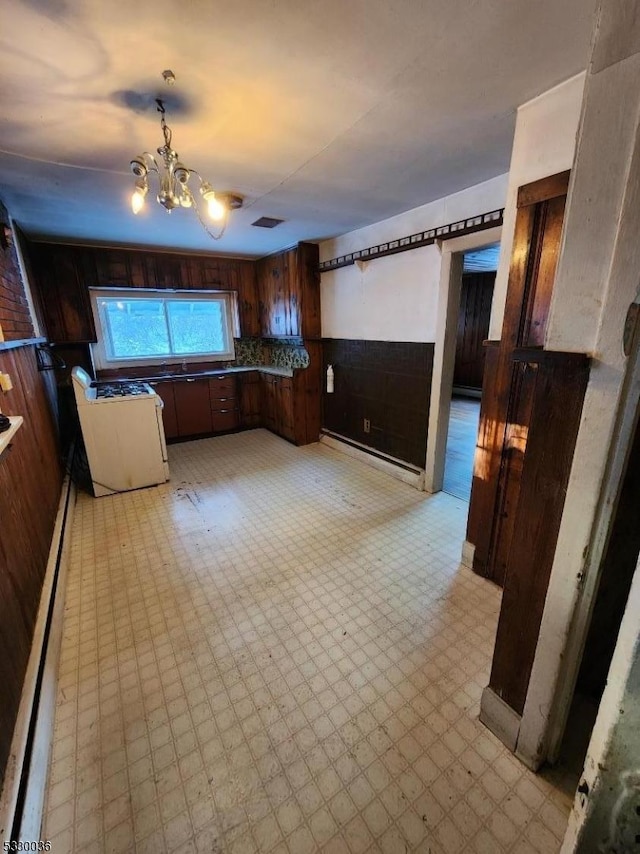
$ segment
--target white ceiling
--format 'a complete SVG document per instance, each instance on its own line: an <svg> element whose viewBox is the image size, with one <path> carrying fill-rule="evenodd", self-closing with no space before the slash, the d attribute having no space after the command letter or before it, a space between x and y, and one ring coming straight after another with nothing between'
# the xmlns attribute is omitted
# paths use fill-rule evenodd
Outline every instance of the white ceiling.
<svg viewBox="0 0 640 854"><path fill-rule="evenodd" d="M223 3L206 0L137 0L7 0L3 7L0 41L0 197L28 234L82 241L152 245L235 254L264 254L303 239L315 240L347 232L508 171L516 106L586 67L595 0L245 0ZM245 196L245 209L235 213L223 239L215 243L203 233L192 211L178 210L169 215L154 202L135 218L128 207L133 181L128 164L134 155L162 144L154 97L175 99L166 116L182 159L220 190L233 190ZM287 220L271 232L249 224L263 214ZM161 70L172 68L178 81L170 91L162 81Z"/></svg>

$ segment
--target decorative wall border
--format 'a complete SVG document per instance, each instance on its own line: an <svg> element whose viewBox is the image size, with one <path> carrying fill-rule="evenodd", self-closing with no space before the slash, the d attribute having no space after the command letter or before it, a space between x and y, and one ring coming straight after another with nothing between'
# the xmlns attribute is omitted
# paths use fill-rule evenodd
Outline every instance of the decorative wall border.
<svg viewBox="0 0 640 854"><path fill-rule="evenodd" d="M503 221L504 207L496 210L390 241L373 246L329 260L320 262L319 267L320 273L326 272L354 264L358 260L369 260L398 253L433 244L438 240L446 240L502 225Z"/></svg>

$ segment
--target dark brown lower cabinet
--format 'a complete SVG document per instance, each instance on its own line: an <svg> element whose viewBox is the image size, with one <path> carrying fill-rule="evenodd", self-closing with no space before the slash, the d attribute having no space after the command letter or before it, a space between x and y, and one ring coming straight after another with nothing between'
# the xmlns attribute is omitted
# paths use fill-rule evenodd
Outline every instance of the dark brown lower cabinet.
<svg viewBox="0 0 640 854"><path fill-rule="evenodd" d="M302 445L319 440L319 360L312 368L296 371L292 378L252 371L235 374L222 374L206 378L181 378L154 381L150 384L164 401L163 416L166 439L171 439L227 432L239 429L263 426L295 444Z"/></svg>
<svg viewBox="0 0 640 854"><path fill-rule="evenodd" d="M208 379L186 379L173 382L174 387L175 403L177 417L178 435L182 437L211 433L213 428Z"/></svg>
<svg viewBox="0 0 640 854"><path fill-rule="evenodd" d="M163 421L166 440L175 438L179 435L176 408L174 389L174 384L172 381L150 382L154 390L161 398L163 402Z"/></svg>
<svg viewBox="0 0 640 854"><path fill-rule="evenodd" d="M240 423L236 376L231 375L221 375L209 379L209 387L213 432L225 432L237 429Z"/></svg>
<svg viewBox="0 0 640 854"><path fill-rule="evenodd" d="M292 442L296 440L294 421L293 379L286 377L277 377L276 389L277 433Z"/></svg>
<svg viewBox="0 0 640 854"><path fill-rule="evenodd" d="M260 376L257 371L238 374L239 418L240 422L240 426L248 428L261 426L262 421L261 414L261 393Z"/></svg>
<svg viewBox="0 0 640 854"><path fill-rule="evenodd" d="M265 427L273 432L277 432L276 395L276 381L277 377L267 374L260 374L262 420Z"/></svg>
<svg viewBox="0 0 640 854"><path fill-rule="evenodd" d="M238 410L234 409L228 410L216 410L212 411L213 432L226 432L236 430L239 426L239 415Z"/></svg>
<svg viewBox="0 0 640 854"><path fill-rule="evenodd" d="M292 442L297 442L294 415L294 378L263 374L261 374L263 423L266 428Z"/></svg>

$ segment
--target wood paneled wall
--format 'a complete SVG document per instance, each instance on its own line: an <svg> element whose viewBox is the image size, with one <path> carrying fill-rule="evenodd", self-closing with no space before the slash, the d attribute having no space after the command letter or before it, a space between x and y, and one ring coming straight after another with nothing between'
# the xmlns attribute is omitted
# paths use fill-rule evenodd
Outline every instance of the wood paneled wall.
<svg viewBox="0 0 640 854"><path fill-rule="evenodd" d="M0 738L0 780L3 774L9 750L31 644L61 486L62 476L51 404L48 375L38 373L34 345L0 351L0 370L9 373L13 382L13 390L1 396L0 404L4 413L24 416L24 424L15 437L11 445L0 457L0 593Z"/></svg>
<svg viewBox="0 0 640 854"><path fill-rule="evenodd" d="M39 294L50 340L60 344L96 341L88 291L89 286L115 287L237 290L242 334L248 337L261 335L257 309L256 266L252 260L231 259L210 255L190 255L142 250L76 246L48 243L30 243L28 252Z"/></svg>
<svg viewBox="0 0 640 854"><path fill-rule="evenodd" d="M0 785L4 775L31 645L44 574L56 515L62 478L53 413L55 391L52 373L38 373L34 344L7 349L0 345L0 371L9 374L13 384L12 391L0 394L0 409L5 415L22 415L24 423L9 446L0 456L0 643ZM14 246L0 250L0 322L7 342L33 337L33 326ZM0 214L7 214L0 202Z"/></svg>
<svg viewBox="0 0 640 854"><path fill-rule="evenodd" d="M509 525L498 528L505 543L500 552L504 575L504 588L489 686L520 715L523 710L536 648L557 541L589 371L589 359L583 354L553 352L523 348L514 354L517 399L508 431L509 452L503 459L502 477L506 480L516 477L517 490L504 489L502 494L513 501L513 506L498 505L497 511Z"/></svg>
<svg viewBox="0 0 640 854"><path fill-rule="evenodd" d="M334 394L323 392L323 426L327 429L421 468L425 467L428 418L434 348L434 344L334 339L324 339L322 343L323 353L323 381L329 364L334 366ZM370 433L364 431L364 419L370 420Z"/></svg>
<svg viewBox="0 0 640 854"><path fill-rule="evenodd" d="M454 371L454 386L481 390L482 384L485 355L483 344L488 335L495 278L496 272L484 272L463 274L458 324Z"/></svg>

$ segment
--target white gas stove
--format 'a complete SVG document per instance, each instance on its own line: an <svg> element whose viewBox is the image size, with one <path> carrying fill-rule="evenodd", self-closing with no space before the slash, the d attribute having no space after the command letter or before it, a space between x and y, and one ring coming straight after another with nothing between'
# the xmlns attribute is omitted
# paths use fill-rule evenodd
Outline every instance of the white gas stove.
<svg viewBox="0 0 640 854"><path fill-rule="evenodd" d="M94 493L97 497L158 484L169 480L168 459L162 417L162 400L147 383L139 382L121 382L93 383L88 374L80 367L74 367L71 374L82 433L90 469Z"/></svg>

